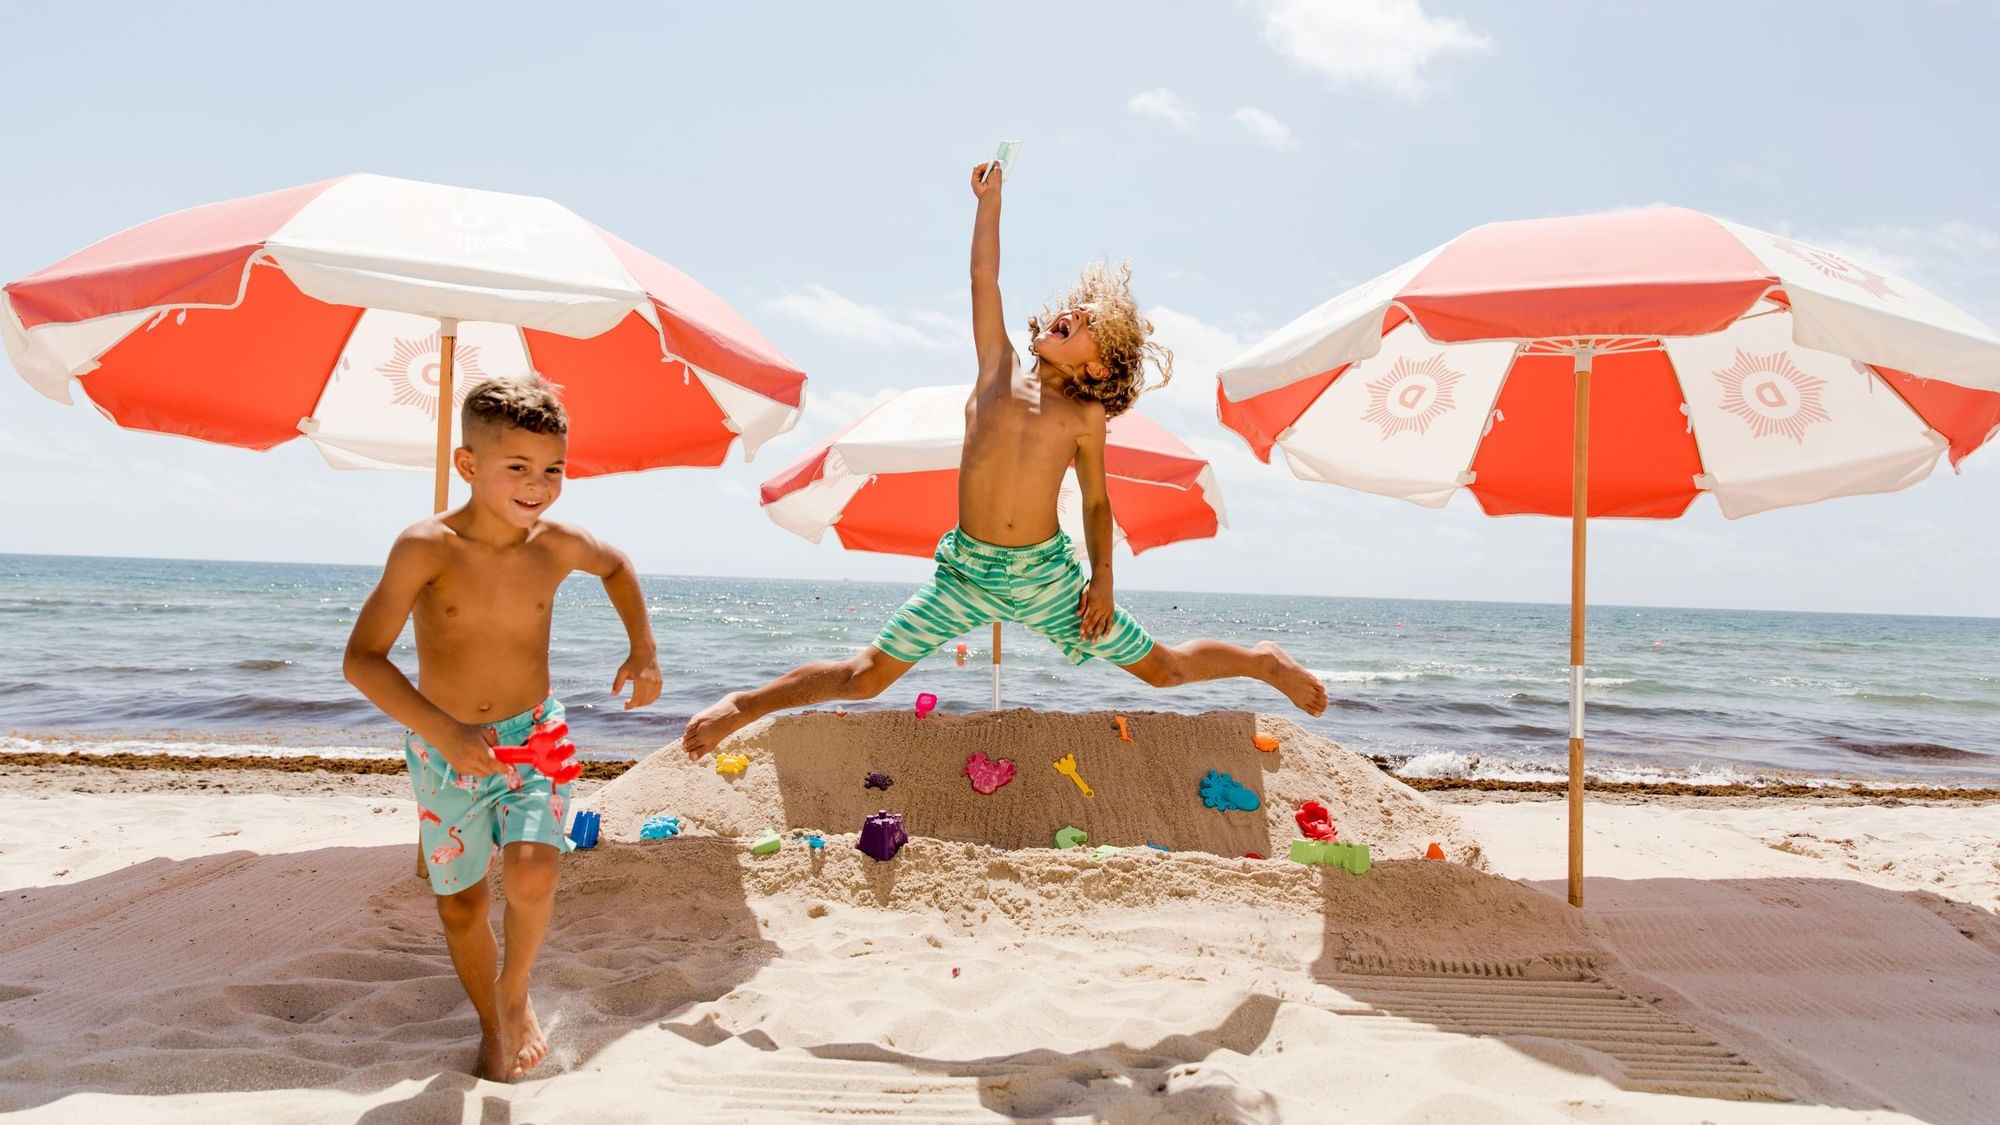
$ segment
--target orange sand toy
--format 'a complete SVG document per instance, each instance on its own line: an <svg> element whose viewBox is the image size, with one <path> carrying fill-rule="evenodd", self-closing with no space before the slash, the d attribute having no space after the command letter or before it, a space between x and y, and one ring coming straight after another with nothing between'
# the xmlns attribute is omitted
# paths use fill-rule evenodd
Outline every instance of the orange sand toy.
<svg viewBox="0 0 2000 1125"><path fill-rule="evenodd" d="M1129 743L1133 741L1129 730L1127 717L1121 715L1117 715L1115 720L1119 735L1120 741Z"/></svg>
<svg viewBox="0 0 2000 1125"><path fill-rule="evenodd" d="M1262 732L1258 732L1253 735L1253 746L1258 750L1264 752L1275 752L1281 744L1276 736Z"/></svg>
<svg viewBox="0 0 2000 1125"><path fill-rule="evenodd" d="M1429 844L1424 858L1427 860L1438 861L1442 861L1446 859L1445 853L1437 842L1434 841Z"/></svg>
<svg viewBox="0 0 2000 1125"><path fill-rule="evenodd" d="M715 769L718 774L740 775L746 770L749 763L749 758L746 754L736 753L718 753L715 757Z"/></svg>
<svg viewBox="0 0 2000 1125"><path fill-rule="evenodd" d="M1070 754L1052 763L1054 769L1070 779L1076 786L1085 798L1094 798L1094 791L1079 774L1074 754Z"/></svg>

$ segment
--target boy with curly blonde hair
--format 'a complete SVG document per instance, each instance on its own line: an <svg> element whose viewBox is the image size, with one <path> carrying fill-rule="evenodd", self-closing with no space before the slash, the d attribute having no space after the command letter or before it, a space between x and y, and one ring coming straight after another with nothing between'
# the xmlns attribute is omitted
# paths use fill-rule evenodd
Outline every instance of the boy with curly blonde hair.
<svg viewBox="0 0 2000 1125"><path fill-rule="evenodd" d="M1162 687L1228 677L1252 677L1273 686L1308 714L1321 715L1328 701L1322 683L1272 642L1249 649L1206 638L1172 646L1158 644L1113 598L1113 523L1104 463L1107 420L1128 410L1143 391L1146 364L1159 368L1162 386L1171 375L1172 355L1155 341L1129 290L1130 266L1091 265L1061 303L1029 319L1034 365L1024 368L1006 336L998 282L1001 179L981 165L973 171L972 190L978 201L971 255L971 286L978 378L966 406L966 431L959 476L959 523L937 545L935 577L894 615L872 645L850 659L808 663L757 689L730 694L689 720L682 746L691 759L713 751L731 734L765 714L824 702L873 698L940 646L986 623L1002 620L1024 624L1058 645L1074 664L1095 656L1111 661L1149 684ZM1057 518L1057 496L1072 462L1081 492L1090 571L1087 579Z"/></svg>

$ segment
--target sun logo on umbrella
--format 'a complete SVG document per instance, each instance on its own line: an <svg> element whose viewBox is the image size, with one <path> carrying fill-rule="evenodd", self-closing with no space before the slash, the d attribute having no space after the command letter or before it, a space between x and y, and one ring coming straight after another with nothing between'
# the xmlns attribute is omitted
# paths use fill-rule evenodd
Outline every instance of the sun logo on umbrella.
<svg viewBox="0 0 2000 1125"><path fill-rule="evenodd" d="M1744 419L1757 439L1781 434L1803 445L1805 432L1811 424L1831 420L1821 398L1828 381L1805 373L1795 365L1785 351L1759 356L1738 349L1733 364L1713 373L1724 392L1719 408Z"/></svg>
<svg viewBox="0 0 2000 1125"><path fill-rule="evenodd" d="M1452 370L1444 363L1443 353L1416 362L1408 357L1399 357L1388 373L1368 383L1369 406L1362 419L1381 427L1385 439L1407 432L1422 435L1434 421L1457 408L1454 389L1464 374Z"/></svg>
<svg viewBox="0 0 2000 1125"><path fill-rule="evenodd" d="M437 418L439 385L441 378L440 342L438 333L434 332L422 339L395 338L391 357L375 368L390 384L392 404L417 408L433 421ZM479 361L479 347L459 343L454 352L454 406L461 405L468 390L485 376Z"/></svg>
<svg viewBox="0 0 2000 1125"><path fill-rule="evenodd" d="M1775 244L1777 248L1800 259L1824 276L1849 283L1878 298L1901 297L1889 284L1885 277L1832 252L1786 239L1776 239Z"/></svg>

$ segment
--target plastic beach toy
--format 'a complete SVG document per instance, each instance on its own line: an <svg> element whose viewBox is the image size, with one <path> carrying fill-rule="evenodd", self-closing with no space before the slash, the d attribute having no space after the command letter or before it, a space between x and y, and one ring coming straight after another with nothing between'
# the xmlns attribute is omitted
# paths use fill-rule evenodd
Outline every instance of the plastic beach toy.
<svg viewBox="0 0 2000 1125"><path fill-rule="evenodd" d="M885 791L893 785L893 779L889 774L878 772L870 772L865 776L864 783L865 788L875 789Z"/></svg>
<svg viewBox="0 0 2000 1125"><path fill-rule="evenodd" d="M1289 859L1304 864L1337 866L1357 875L1367 872L1372 865L1368 845L1322 841L1298 840L1291 844Z"/></svg>
<svg viewBox="0 0 2000 1125"><path fill-rule="evenodd" d="M715 769L718 774L737 775L744 773L750 763L748 755L740 753L717 753L715 757Z"/></svg>
<svg viewBox="0 0 2000 1125"><path fill-rule="evenodd" d="M1127 717L1123 715L1116 715L1115 721L1120 741L1129 743L1133 741L1129 729Z"/></svg>
<svg viewBox="0 0 2000 1125"><path fill-rule="evenodd" d="M856 846L866 854L879 861L891 860L908 841L907 834L903 827L901 815L883 810L866 818Z"/></svg>
<svg viewBox="0 0 2000 1125"><path fill-rule="evenodd" d="M1054 769L1070 779L1076 786L1085 798L1094 798L1094 789L1080 776L1074 754L1069 754L1051 764Z"/></svg>
<svg viewBox="0 0 2000 1125"><path fill-rule="evenodd" d="M781 849L783 841L776 831L768 828L753 841L751 847L752 854L762 856L774 854Z"/></svg>
<svg viewBox="0 0 2000 1125"><path fill-rule="evenodd" d="M1099 845L1091 851L1090 858L1094 861L1101 861L1113 855L1120 853L1126 849L1118 846L1104 845Z"/></svg>
<svg viewBox="0 0 2000 1125"><path fill-rule="evenodd" d="M970 778L973 789L983 795L990 795L1007 784L1014 778L1016 771L1014 762L1010 759L991 760L982 752L975 751L968 756L962 775Z"/></svg>
<svg viewBox="0 0 2000 1125"><path fill-rule="evenodd" d="M1261 752L1274 752L1279 749L1280 741L1276 736L1262 732L1258 732L1253 735L1252 743L1254 747Z"/></svg>
<svg viewBox="0 0 2000 1125"><path fill-rule="evenodd" d="M1068 849L1080 847L1087 842L1088 836L1084 830L1071 826L1067 826L1054 833L1055 847L1059 849Z"/></svg>
<svg viewBox="0 0 2000 1125"><path fill-rule="evenodd" d="M810 834L805 837L805 842L810 849L815 852L823 850L825 846L825 841L819 834Z"/></svg>
<svg viewBox="0 0 2000 1125"><path fill-rule="evenodd" d="M1295 815L1295 819L1302 834L1310 840L1334 840L1337 836L1337 828L1331 823L1329 811L1317 801L1309 800L1302 804Z"/></svg>
<svg viewBox="0 0 2000 1125"><path fill-rule="evenodd" d="M642 826L640 832L640 839L662 839L676 837L680 831L680 819L676 816L661 814L648 819Z"/></svg>
<svg viewBox="0 0 2000 1125"><path fill-rule="evenodd" d="M601 831L601 818L599 812L583 810L575 813L569 836L574 844L581 849L595 848Z"/></svg>
<svg viewBox="0 0 2000 1125"><path fill-rule="evenodd" d="M1231 774L1210 769L1198 784L1198 791L1204 806L1221 811L1256 811L1262 802L1255 792L1235 780Z"/></svg>
<svg viewBox="0 0 2000 1125"><path fill-rule="evenodd" d="M493 752L496 760L505 765L529 765L558 785L573 781L581 775L582 764L574 760L576 748L568 738L569 729L566 722L538 723L533 727L524 746L495 746Z"/></svg>
<svg viewBox="0 0 2000 1125"><path fill-rule="evenodd" d="M1148 840L1145 845L1148 848L1162 852L1169 852L1172 850L1167 847L1150 840Z"/></svg>
<svg viewBox="0 0 2000 1125"><path fill-rule="evenodd" d="M928 716L937 706L937 697L934 693L924 692L916 696L915 707L915 714L918 719L922 719Z"/></svg>
<svg viewBox="0 0 2000 1125"><path fill-rule="evenodd" d="M1436 841L1430 842L1424 857L1427 860L1438 861L1442 861L1446 859L1445 853Z"/></svg>

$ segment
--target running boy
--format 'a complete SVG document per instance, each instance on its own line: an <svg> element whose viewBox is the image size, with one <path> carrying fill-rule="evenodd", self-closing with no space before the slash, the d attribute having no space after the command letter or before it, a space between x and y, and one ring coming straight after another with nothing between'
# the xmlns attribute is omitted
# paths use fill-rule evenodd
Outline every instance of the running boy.
<svg viewBox="0 0 2000 1125"><path fill-rule="evenodd" d="M549 1051L528 997L529 974L551 919L558 855L572 848L562 829L569 789L527 765L500 765L491 747L523 745L535 723L561 720L563 705L551 696L548 662L552 603L562 580L578 569L600 577L630 639L630 653L614 677L613 694L634 685L627 709L651 704L662 691L655 647L638 580L626 556L580 529L542 519L563 490L567 416L549 386L539 380L494 379L472 388L464 402L455 469L472 488L467 504L409 527L393 545L380 580L359 611L345 654L344 674L371 702L407 728L404 751L420 810L420 831L450 957L480 1022L482 1037L475 1074L498 1082L520 1078ZM495 856L505 856L505 968L488 919L487 873ZM414 687L388 656L413 610L419 673Z"/></svg>
<svg viewBox="0 0 2000 1125"><path fill-rule="evenodd" d="M1049 638L1075 663L1101 656L1155 687L1237 676L1263 680L1311 715L1322 714L1328 701L1322 683L1272 642L1249 649L1209 639L1172 646L1158 645L1113 599L1112 520L1104 464L1107 419L1130 409L1142 389L1143 363L1150 359L1170 378L1171 356L1155 342L1129 291L1130 268L1089 267L1060 307L1028 320L1035 363L1024 370L1006 336L998 283L1001 176L984 180L985 164L973 172L972 190L978 201L971 252L971 289L978 378L968 402L959 487L959 525L938 543L935 577L897 612L871 646L850 659L806 664L760 688L728 695L689 721L682 744L691 759L715 750L730 733L769 713L833 700L870 698L882 692L923 657L954 638L996 619L1021 623ZM1081 493L1091 573L1085 577L1057 517L1057 493L1073 461Z"/></svg>

